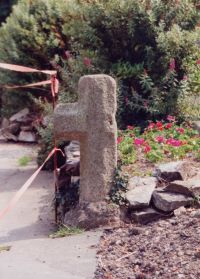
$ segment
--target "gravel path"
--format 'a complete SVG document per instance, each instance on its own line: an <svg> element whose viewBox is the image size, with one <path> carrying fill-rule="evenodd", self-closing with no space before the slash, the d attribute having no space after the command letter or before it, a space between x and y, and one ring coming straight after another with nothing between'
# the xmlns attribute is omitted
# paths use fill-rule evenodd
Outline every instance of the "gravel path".
<svg viewBox="0 0 200 279"><path fill-rule="evenodd" d="M200 210L192 211L188 210L182 215L165 220L161 220L145 226L138 226L131 224L111 230L106 230L102 236L98 253L98 258L99 264L95 279L180 279L200 279ZM197 217L192 217L196 212Z"/></svg>
<svg viewBox="0 0 200 279"><path fill-rule="evenodd" d="M0 279L36 279L93 279L96 266L96 250L95 248L98 243L101 232L86 232L80 235L59 239L52 239L47 236L55 229L54 223L52 207L51 207L54 194L53 178L51 173L45 172L41 172L38 177L24 195L13 210L7 214L5 218L0 221ZM15 193L30 176L36 168L35 159L37 146L31 145L25 145L0 143L0 211ZM25 155L33 159L26 167L20 167L18 160ZM7 245L11 247L10 251L2 251L1 248Z"/></svg>

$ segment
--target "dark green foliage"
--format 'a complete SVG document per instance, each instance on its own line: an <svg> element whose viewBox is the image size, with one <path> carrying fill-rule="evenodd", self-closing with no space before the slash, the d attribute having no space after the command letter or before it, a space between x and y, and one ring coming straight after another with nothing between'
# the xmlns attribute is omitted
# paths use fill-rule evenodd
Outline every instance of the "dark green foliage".
<svg viewBox="0 0 200 279"><path fill-rule="evenodd" d="M121 166L117 166L119 167L115 170L115 174L113 182L113 187L112 187L110 192L109 195L112 202L117 204L120 205L126 205L125 194L127 190L128 179L128 175L126 175L122 174Z"/></svg>
<svg viewBox="0 0 200 279"><path fill-rule="evenodd" d="M121 127L131 123L144 121L149 118L160 117L168 113L170 107L170 113L182 116L185 110L185 98L192 95L194 90L199 92L198 70L193 68L200 54L198 43L199 37L199 13L196 0L145 0L141 1L135 0L67 0L54 1L36 0L32 1L20 0L18 5L14 9L13 13L0 30L0 61L22 64L43 69L52 68L57 69L59 78L61 82L60 100L71 101L76 99L77 82L81 75L101 72L109 74L118 80L119 90L118 120ZM22 83L46 78L41 76L11 74L0 70L0 83ZM175 60L174 76L168 71L171 59ZM183 79L185 75L189 76L187 88L183 86ZM85 57L91 59L91 65L87 66L83 62ZM66 56L66 52L72 54L72 57ZM41 91L35 91L41 96ZM43 95L49 97L48 93Z"/></svg>
<svg viewBox="0 0 200 279"><path fill-rule="evenodd" d="M0 23L6 20L6 18L10 13L12 9L12 6L17 3L17 0L1 0L0 5Z"/></svg>

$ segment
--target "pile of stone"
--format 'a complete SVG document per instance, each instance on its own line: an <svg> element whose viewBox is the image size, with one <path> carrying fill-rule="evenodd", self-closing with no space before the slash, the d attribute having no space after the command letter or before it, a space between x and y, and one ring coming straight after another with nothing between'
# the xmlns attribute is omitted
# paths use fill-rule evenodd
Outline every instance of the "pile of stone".
<svg viewBox="0 0 200 279"><path fill-rule="evenodd" d="M143 224L165 217L171 216L185 210L185 207L193 206L198 203L200 195L200 174L198 169L191 170L190 163L186 161L177 161L163 164L157 167L154 174L154 177L131 177L128 184L128 190L126 193L126 198L128 205L128 213L131 220Z"/></svg>
<svg viewBox="0 0 200 279"><path fill-rule="evenodd" d="M24 109L15 114L8 119L3 117L0 130L0 139L3 140L9 140L17 142L25 142L32 143L36 142L36 123L37 119L36 115L30 112L28 108L24 108Z"/></svg>

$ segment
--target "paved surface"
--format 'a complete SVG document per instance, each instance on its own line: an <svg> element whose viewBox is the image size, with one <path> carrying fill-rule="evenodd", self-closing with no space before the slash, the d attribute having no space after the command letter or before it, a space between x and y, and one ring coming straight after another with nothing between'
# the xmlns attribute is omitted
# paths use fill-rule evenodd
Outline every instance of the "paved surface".
<svg viewBox="0 0 200 279"><path fill-rule="evenodd" d="M0 279L92 279L96 266L96 251L95 246L98 243L101 232L86 232L80 235L57 239L51 239L47 237L54 229L53 218L52 201L54 190L52 174L47 172L41 172L38 177L24 195L17 205L4 219L0 220L0 247L7 245L11 245L11 251L0 251ZM36 146L30 146L0 143L0 210L6 205L9 200L17 190L35 170L36 166L34 161L36 150ZM31 156L34 159L25 167L20 167L18 160L25 155Z"/></svg>

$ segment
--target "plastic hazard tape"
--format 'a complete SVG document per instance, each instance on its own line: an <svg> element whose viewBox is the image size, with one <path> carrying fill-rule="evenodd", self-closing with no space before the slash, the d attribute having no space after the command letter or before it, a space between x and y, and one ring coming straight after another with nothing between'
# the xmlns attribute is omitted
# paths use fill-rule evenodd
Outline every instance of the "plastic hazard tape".
<svg viewBox="0 0 200 279"><path fill-rule="evenodd" d="M17 65L4 63L0 63L0 68L13 71L25 73L43 73L49 75L50 75L50 79L45 81L38 82L25 85L15 85L11 86L7 85L2 86L7 89L28 88L50 84L51 86L51 91L53 104L53 108L55 107L56 101L56 95L58 94L59 86L59 82L57 78L56 79L57 71L51 70L38 70L33 68ZM0 220L13 208L22 196L30 186L37 176L46 162L50 159L53 154L54 156L54 174L56 178L57 176L57 160L56 151L60 151L63 154L61 150L56 147L56 142L54 137L54 148L49 154L45 161L22 186L8 204L1 212L0 210ZM55 182L55 191L57 191L56 184ZM56 223L57 221L57 210L56 212Z"/></svg>
<svg viewBox="0 0 200 279"><path fill-rule="evenodd" d="M52 156L55 152L59 151L63 152L60 149L54 148L49 154L48 156L43 163L31 176L22 186L17 192L4 209L0 211L0 220L10 211L11 211L16 204L20 199L22 196L31 185L32 183L35 179L45 164Z"/></svg>
<svg viewBox="0 0 200 279"><path fill-rule="evenodd" d="M8 70L20 72L27 73L36 73L34 72L42 73L50 75L56 75L57 73L57 71L53 70L38 70L33 68L27 67L22 66L18 65L4 63L0 63L0 68L6 69Z"/></svg>
<svg viewBox="0 0 200 279"><path fill-rule="evenodd" d="M56 94L58 94L59 86L59 82L57 78L56 77L57 71L53 70L38 70L33 68L17 65L4 63L0 63L0 68L13 71L27 73L43 73L51 76L51 79L49 80L39 82L26 85L15 85L11 86L7 85L3 86L4 88L9 89L26 88L30 88L32 87L46 85L51 84L51 93L53 98L55 98Z"/></svg>

